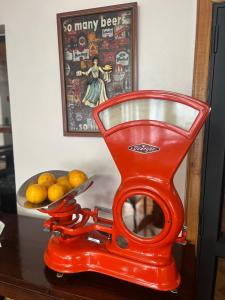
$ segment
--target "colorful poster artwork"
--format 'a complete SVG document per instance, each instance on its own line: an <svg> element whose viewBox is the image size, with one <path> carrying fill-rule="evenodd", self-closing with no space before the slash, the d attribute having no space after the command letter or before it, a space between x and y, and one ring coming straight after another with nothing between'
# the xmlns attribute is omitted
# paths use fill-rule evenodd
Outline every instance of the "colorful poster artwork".
<svg viewBox="0 0 225 300"><path fill-rule="evenodd" d="M77 15L59 14L58 21L60 31L61 51L60 59L63 59L63 71L62 84L64 84L64 108L66 111L66 128L69 133L95 133L99 132L92 115L93 108L113 97L119 94L129 92L133 90L135 86L134 77L134 41L135 37L133 32L134 24L133 8L113 11L108 11L90 14L90 9L88 14Z"/></svg>

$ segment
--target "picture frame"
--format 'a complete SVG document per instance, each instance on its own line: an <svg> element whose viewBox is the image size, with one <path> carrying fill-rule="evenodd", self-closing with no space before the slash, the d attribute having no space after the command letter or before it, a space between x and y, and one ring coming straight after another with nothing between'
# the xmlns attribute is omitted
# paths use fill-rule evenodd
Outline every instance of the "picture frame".
<svg viewBox="0 0 225 300"><path fill-rule="evenodd" d="M110 6L76 11L57 14L57 22L59 53L62 103L63 119L63 128L64 136L101 136L92 115L93 108L113 97L122 93L129 92L137 89L137 2Z"/></svg>

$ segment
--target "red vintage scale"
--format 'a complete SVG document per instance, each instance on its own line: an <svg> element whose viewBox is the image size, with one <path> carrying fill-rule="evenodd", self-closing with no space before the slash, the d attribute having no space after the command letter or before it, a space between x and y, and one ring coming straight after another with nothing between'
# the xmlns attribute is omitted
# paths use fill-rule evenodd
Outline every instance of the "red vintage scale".
<svg viewBox="0 0 225 300"><path fill-rule="evenodd" d="M94 118L121 175L121 182L115 195L111 209L96 206L94 209L82 208L75 198L94 184L94 177L90 178L77 189L71 191L58 201L51 204L47 203L35 207L27 204L25 197L25 189L28 183L37 178L38 174L24 183L18 193L18 203L24 207L35 208L51 217L43 225L45 230L52 232L44 257L45 264L59 274L89 271L98 272L147 287L163 291L174 290L179 286L180 278L172 253L173 243L185 243L186 237L186 229L184 225L184 211L182 202L174 186L173 179L178 168L206 119L210 109L207 104L187 96L170 92L149 90L128 93L115 97L100 105L94 109ZM64 175L66 171L54 171L56 175Z"/></svg>

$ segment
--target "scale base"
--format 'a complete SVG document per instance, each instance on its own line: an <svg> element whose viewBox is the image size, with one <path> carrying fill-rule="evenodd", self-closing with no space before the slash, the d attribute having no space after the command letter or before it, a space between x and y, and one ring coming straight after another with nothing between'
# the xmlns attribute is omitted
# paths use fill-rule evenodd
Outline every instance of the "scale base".
<svg viewBox="0 0 225 300"><path fill-rule="evenodd" d="M171 263L163 266L146 264L120 256L110 253L107 249L105 245L110 242L107 238L101 235L100 245L88 240L88 235L82 235L78 237L66 239L52 236L49 241L48 247L45 253L44 259L47 266L51 269L59 273L75 273L87 271L91 271L100 273L114 277L150 288L163 291L175 290L180 285L180 275L177 271L175 261L171 259Z"/></svg>

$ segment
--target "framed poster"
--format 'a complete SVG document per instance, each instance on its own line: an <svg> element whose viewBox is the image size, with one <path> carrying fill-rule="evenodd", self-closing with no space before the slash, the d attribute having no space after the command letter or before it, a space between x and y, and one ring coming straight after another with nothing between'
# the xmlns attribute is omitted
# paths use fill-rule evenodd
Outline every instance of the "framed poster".
<svg viewBox="0 0 225 300"><path fill-rule="evenodd" d="M57 14L58 35L62 99L64 135L71 136L101 136L92 115L93 108L113 97L119 94L131 91L137 89L137 70L136 65L137 45L137 2L125 4Z"/></svg>

